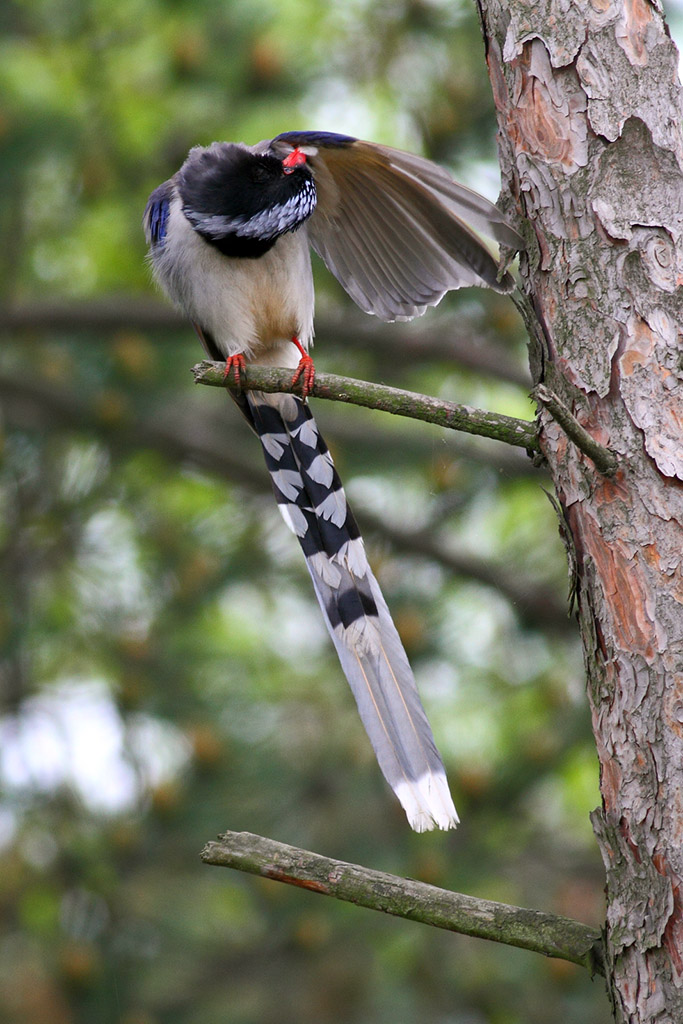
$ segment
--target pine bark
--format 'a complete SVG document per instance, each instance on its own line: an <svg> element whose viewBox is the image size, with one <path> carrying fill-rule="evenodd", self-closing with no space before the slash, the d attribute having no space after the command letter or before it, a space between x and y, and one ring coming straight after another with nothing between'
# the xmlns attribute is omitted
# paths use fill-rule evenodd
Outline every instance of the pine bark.
<svg viewBox="0 0 683 1024"><path fill-rule="evenodd" d="M488 64L497 109L505 194L529 222L529 252L521 271L540 328L532 362L537 377L568 406L585 428L618 456L615 475L602 475L543 407L540 411L542 448L555 482L574 579L600 773L602 805L592 816L606 871L606 941L608 985L617 1023L683 1022L683 403L682 399L683 147L678 58L659 7L644 0L618 0L614 3L502 0L480 0Z"/></svg>

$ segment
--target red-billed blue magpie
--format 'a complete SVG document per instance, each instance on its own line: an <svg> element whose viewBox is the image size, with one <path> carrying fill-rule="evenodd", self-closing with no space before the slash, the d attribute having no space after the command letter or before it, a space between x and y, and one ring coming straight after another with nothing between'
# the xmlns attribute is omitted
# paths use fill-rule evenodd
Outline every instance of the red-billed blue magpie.
<svg viewBox="0 0 683 1024"><path fill-rule="evenodd" d="M509 274L499 275L496 261L471 228L480 230L511 249L523 249L523 242L492 203L455 182L443 169L421 157L347 136L320 132L287 132L253 147L225 142L192 149L180 170L150 195L143 220L155 279L194 325L210 358L224 360L237 379L245 361L297 368L307 393L312 383L312 364L307 354L313 335L314 297L309 245L317 252L359 307L387 321L412 319L439 302L447 291L472 284L510 292L514 283ZM248 391L235 399L260 439L281 513L301 544L322 612L382 771L416 831L454 826L458 821L445 774L405 651L372 570L337 473L305 398Z"/></svg>

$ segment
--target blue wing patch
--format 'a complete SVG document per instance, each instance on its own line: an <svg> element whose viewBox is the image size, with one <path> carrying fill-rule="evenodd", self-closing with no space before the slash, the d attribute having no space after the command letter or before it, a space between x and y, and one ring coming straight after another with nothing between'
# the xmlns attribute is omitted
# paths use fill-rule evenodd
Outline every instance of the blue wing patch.
<svg viewBox="0 0 683 1024"><path fill-rule="evenodd" d="M170 204L170 196L171 192L170 183L166 182L153 191L149 198L146 206L143 220L148 240L151 245L158 245L162 243L166 235Z"/></svg>
<svg viewBox="0 0 683 1024"><path fill-rule="evenodd" d="M349 146L358 141L355 137L333 133L317 131L288 131L277 136L272 142L284 141L296 146L309 145L333 148L343 148Z"/></svg>

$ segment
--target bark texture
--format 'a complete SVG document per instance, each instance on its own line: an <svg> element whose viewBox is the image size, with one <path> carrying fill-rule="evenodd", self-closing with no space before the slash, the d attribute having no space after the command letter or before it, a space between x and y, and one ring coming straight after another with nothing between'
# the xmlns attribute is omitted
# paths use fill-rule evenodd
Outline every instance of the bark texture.
<svg viewBox="0 0 683 1024"><path fill-rule="evenodd" d="M506 187L530 223L529 254L521 269L541 328L533 362L537 377L564 402L593 437L616 453L619 467L613 476L601 475L543 407L541 443L558 491L575 583L601 777L602 807L592 815L607 874L606 950L608 983L616 1022L683 1022L683 404L682 400L683 156L678 58L658 6L643 0L537 0L480 0L489 69L499 116L501 155Z"/></svg>

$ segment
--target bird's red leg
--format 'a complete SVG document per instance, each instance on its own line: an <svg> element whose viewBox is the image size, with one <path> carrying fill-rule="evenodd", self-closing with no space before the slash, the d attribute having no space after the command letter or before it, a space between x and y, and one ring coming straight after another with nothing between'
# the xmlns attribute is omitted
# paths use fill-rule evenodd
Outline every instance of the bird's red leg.
<svg viewBox="0 0 683 1024"><path fill-rule="evenodd" d="M307 397L312 391L315 379L315 368L313 360L308 354L296 336L293 336L291 340L294 345L299 349L301 356L298 366L292 378L292 385L296 384L302 377L302 393L303 397Z"/></svg>
<svg viewBox="0 0 683 1024"><path fill-rule="evenodd" d="M224 379L228 377L232 371L235 385L238 387L240 386L240 374L246 369L245 356L241 353L236 353L226 359L224 375Z"/></svg>

